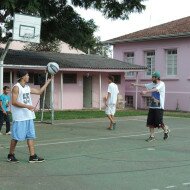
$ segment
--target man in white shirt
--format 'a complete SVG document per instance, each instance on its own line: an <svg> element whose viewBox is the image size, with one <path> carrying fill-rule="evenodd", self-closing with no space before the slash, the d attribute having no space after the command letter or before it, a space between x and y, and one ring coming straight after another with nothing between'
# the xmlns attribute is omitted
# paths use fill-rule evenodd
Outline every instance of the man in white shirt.
<svg viewBox="0 0 190 190"><path fill-rule="evenodd" d="M147 127L149 127L150 133L150 137L145 141L149 142L155 140L154 129L155 128L159 128L161 127L164 131L164 135L163 139L165 140L168 139L169 135L169 130L168 126L164 125L163 121L163 117L165 98L165 84L164 82L160 80L160 72L157 71L152 74L152 83L144 84L140 84L132 83L133 86L145 87L147 90L143 90L141 93L142 95L146 95L147 93L151 93L151 103L150 103L148 115L147 120Z"/></svg>
<svg viewBox="0 0 190 190"><path fill-rule="evenodd" d="M108 76L108 83L109 83L108 87L107 96L105 98L105 102L106 108L105 112L110 122L110 124L108 128L106 129L111 130L116 128L116 123L114 117L116 111L117 97L119 92L118 87L114 82L114 77L112 76Z"/></svg>
<svg viewBox="0 0 190 190"><path fill-rule="evenodd" d="M47 80L43 87L39 89L31 88L27 85L29 78L28 72L24 70L20 70L18 73L18 82L13 86L12 93L12 105L11 109L13 121L12 130L12 139L10 145L10 149L9 153L7 157L7 161L14 163L19 162L16 158L14 153L17 143L17 142L27 140L27 143L29 151L30 156L29 157L29 162L31 163L38 162L42 162L45 160L42 158L38 157L35 153L34 143L34 139L36 138L35 132L35 128L33 119L35 119L35 115L34 113L35 107L32 105L31 96L30 94L34 94L41 95L48 85L51 82L52 78Z"/></svg>

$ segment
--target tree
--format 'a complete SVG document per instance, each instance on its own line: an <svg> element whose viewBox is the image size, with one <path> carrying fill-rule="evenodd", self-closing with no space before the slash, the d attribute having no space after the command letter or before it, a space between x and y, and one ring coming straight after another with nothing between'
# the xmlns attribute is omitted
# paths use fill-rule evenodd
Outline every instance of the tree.
<svg viewBox="0 0 190 190"><path fill-rule="evenodd" d="M60 40L65 42L69 44L73 47L80 49L86 52L88 48L92 49L96 46L97 38L93 35L97 28L93 20L86 21L85 19L81 18L79 14L75 12L72 6L81 7L86 9L93 8L100 11L108 18L117 19L119 18L124 19L128 19L128 15L132 12L141 12L145 7L141 2L144 0L125 0L121 1L113 0L108 1L106 0L71 0L71 2L64 0L1 0L0 5L0 23L2 23L0 29L0 41L6 41L9 36L11 35L11 31L13 23L13 16L15 12L17 13L28 14L42 17L41 38L43 42L51 42L56 40ZM5 37L2 38L2 34L6 34Z"/></svg>
<svg viewBox="0 0 190 190"><path fill-rule="evenodd" d="M59 49L60 43L60 41L56 39L57 40L51 41L53 42L41 41L39 44L35 43L30 43L25 46L24 45L24 50L29 51L34 51L41 52L39 51L55 52L60 52L60 47Z"/></svg>

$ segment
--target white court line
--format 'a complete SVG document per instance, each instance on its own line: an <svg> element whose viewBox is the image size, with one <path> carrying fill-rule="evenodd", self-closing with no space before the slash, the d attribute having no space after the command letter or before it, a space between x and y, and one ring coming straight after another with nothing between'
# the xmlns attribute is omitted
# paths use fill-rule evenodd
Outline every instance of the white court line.
<svg viewBox="0 0 190 190"><path fill-rule="evenodd" d="M34 145L37 146L41 146L56 145L62 144L77 143L84 142L97 141L104 140L115 139L122 138L137 137L142 136L149 135L149 133L141 133L143 134L129 135L119 136L107 137L93 138L89 139L85 139L70 141L64 141L48 143L41 143ZM155 132L155 134L159 133L163 133L163 131L157 131L159 132ZM19 145L21 146L16 146L19 147L26 147L26 145ZM179 129L183 129L181 128L175 128L175 130ZM37 143L40 141L36 142L38 141L35 142Z"/></svg>
<svg viewBox="0 0 190 190"><path fill-rule="evenodd" d="M92 120L94 121L89 121L75 122L70 122L66 123L68 122L58 123L53 124L56 125L60 125L64 124L71 125L78 124L91 123L95 123L93 122L100 123L105 123L109 122L105 120L106 121ZM146 122L146 120L144 119L127 119L123 120L117 120L117 122L124 121L142 121Z"/></svg>
<svg viewBox="0 0 190 190"><path fill-rule="evenodd" d="M75 143L86 142L95 141L106 140L113 139L124 138L135 137L149 135L149 133L143 133L145 134L131 135L123 136L107 137L98 138L86 139L82 140L70 141L63 141L52 143L45 143L37 144L34 146L46 146L53 145L64 144ZM22 145L20 146L16 146L19 147L26 147L26 145ZM157 132L155 133L159 133L161 132Z"/></svg>
<svg viewBox="0 0 190 190"><path fill-rule="evenodd" d="M176 186L168 186L164 188L169 189L170 189L178 187Z"/></svg>
<svg viewBox="0 0 190 190"><path fill-rule="evenodd" d="M190 186L190 182L186 182L186 183L181 184L185 186Z"/></svg>

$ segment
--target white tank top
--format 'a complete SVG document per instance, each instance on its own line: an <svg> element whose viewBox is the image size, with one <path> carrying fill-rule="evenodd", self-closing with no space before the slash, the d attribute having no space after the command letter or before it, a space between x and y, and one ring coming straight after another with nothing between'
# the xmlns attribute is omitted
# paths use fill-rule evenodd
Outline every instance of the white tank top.
<svg viewBox="0 0 190 190"><path fill-rule="evenodd" d="M17 107L12 105L11 108L12 115L13 119L13 121L23 121L33 119L35 119L35 115L34 112L33 112L26 108ZM19 88L19 92L17 100L18 102L29 105L33 105L32 104L30 93L30 87L27 85L26 84L23 88L20 84L21 83L17 83L12 87L17 86Z"/></svg>

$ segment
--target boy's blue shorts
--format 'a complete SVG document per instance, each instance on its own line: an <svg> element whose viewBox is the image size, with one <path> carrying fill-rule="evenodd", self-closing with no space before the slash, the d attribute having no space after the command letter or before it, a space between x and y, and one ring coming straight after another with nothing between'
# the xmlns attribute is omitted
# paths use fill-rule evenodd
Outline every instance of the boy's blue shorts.
<svg viewBox="0 0 190 190"><path fill-rule="evenodd" d="M24 121L14 121L12 127L12 139L19 141L30 140L31 138L31 140L36 138L35 131L34 121L32 120L28 120Z"/></svg>

